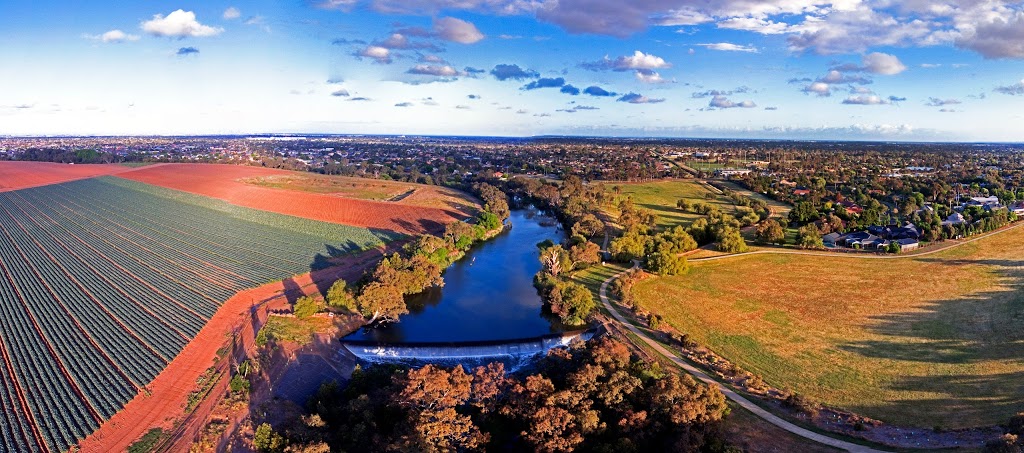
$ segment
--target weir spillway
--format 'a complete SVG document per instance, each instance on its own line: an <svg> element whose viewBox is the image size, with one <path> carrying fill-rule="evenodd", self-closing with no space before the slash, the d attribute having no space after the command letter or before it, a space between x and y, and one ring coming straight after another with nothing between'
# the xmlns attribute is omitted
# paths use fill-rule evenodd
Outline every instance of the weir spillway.
<svg viewBox="0 0 1024 453"><path fill-rule="evenodd" d="M559 333L524 339L493 341L401 343L389 344L356 340L341 340L342 346L352 354L362 360L370 362L406 362L410 361L431 363L472 362L491 360L504 360L513 359L517 362L545 354L552 348L568 346L575 341L587 341L595 336L597 329Z"/></svg>

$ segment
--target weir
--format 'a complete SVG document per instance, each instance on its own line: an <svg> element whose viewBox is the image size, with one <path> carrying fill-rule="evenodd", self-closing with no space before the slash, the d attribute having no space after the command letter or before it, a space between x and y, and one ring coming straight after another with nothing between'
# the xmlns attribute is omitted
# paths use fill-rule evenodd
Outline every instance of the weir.
<svg viewBox="0 0 1024 453"><path fill-rule="evenodd" d="M370 341L354 340L341 340L343 347L359 359L370 362L406 362L410 361L430 363L473 362L489 360L506 360L511 359L515 362L545 354L552 348L567 346L577 340L586 341L594 337L599 329L593 328L588 330L545 335L526 339L491 341L457 342L427 342L384 344Z"/></svg>

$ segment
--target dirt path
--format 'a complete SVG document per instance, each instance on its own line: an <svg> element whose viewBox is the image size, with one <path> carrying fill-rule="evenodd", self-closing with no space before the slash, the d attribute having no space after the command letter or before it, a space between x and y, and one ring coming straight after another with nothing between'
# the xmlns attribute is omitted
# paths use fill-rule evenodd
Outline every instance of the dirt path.
<svg viewBox="0 0 1024 453"><path fill-rule="evenodd" d="M767 411L729 388L724 386L702 371L686 362L676 354L652 339L625 319L610 302L607 296L608 284L622 275L625 271L608 278L601 285L599 293L601 302L605 308L619 323L641 339L649 346L672 361L677 366L698 379L708 384L719 388L726 397L763 420L789 432L815 442L852 452L861 453L880 453L881 451L857 444L840 440L802 428L779 417Z"/></svg>
<svg viewBox="0 0 1024 453"><path fill-rule="evenodd" d="M1009 226L962 241L953 241L919 253L912 253L897 255L892 255L857 253L827 252L802 251L798 250L761 250L711 257L689 259L689 262L700 262L727 259L736 257L760 254L794 255L815 256L838 258L875 259L910 259L933 254L961 246L1024 226L1024 221L1015 225Z"/></svg>

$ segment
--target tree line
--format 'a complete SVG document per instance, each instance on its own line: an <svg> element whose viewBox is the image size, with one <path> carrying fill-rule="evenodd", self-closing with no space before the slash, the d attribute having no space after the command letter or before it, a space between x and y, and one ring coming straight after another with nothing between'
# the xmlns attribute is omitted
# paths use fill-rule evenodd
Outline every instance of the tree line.
<svg viewBox="0 0 1024 453"><path fill-rule="evenodd" d="M553 349L529 373L507 374L503 364L495 362L469 370L431 365L416 369L381 365L356 370L345 389L329 382L307 404L308 415L275 429L263 424L257 430L257 447L266 452L293 451L406 451L413 452L467 451L628 452L653 451L726 451L719 424L728 410L720 390L695 381L687 375L665 374L659 366L636 359L624 343L607 337L561 349Z"/></svg>

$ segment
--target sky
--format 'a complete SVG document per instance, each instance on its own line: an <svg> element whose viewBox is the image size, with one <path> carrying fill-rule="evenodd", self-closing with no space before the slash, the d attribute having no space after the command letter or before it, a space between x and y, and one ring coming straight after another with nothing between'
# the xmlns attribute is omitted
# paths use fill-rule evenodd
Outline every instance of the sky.
<svg viewBox="0 0 1024 453"><path fill-rule="evenodd" d="M80 1L0 1L0 135L153 135L288 133L403 134L512 136L557 135L932 141L1024 141L1024 3L987 0L934 1L914 0L767 0L349 0L84 2Z"/></svg>

